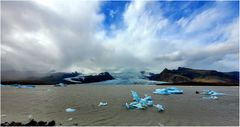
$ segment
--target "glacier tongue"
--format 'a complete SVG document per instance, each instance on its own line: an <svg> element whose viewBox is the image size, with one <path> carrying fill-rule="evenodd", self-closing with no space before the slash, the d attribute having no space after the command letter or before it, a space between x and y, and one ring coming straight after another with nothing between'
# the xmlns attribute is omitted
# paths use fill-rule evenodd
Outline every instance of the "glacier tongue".
<svg viewBox="0 0 240 127"><path fill-rule="evenodd" d="M112 85L149 85L162 84L167 82L156 81L148 80L146 76L150 75L148 74L150 73L144 72L144 73L139 71L129 70L128 71L124 71L116 73L109 73L116 79L100 82L101 83Z"/></svg>

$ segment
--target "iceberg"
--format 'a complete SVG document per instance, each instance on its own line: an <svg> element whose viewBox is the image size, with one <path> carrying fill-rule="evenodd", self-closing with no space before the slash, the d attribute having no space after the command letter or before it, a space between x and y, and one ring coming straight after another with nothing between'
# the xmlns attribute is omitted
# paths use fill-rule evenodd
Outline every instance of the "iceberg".
<svg viewBox="0 0 240 127"><path fill-rule="evenodd" d="M57 83L59 84L56 84L53 86L58 87L65 87L66 85L62 83Z"/></svg>
<svg viewBox="0 0 240 127"><path fill-rule="evenodd" d="M8 115L4 114L1 114L1 117L6 117Z"/></svg>
<svg viewBox="0 0 240 127"><path fill-rule="evenodd" d="M156 105L154 105L152 106L156 107L158 112L164 111L164 109L162 105L158 104Z"/></svg>
<svg viewBox="0 0 240 127"><path fill-rule="evenodd" d="M131 91L131 93L133 100L139 102L140 101L140 97L138 95L135 91Z"/></svg>
<svg viewBox="0 0 240 127"><path fill-rule="evenodd" d="M166 87L168 88L158 89L154 89L156 90L152 92L155 94L163 95L176 94L183 94L183 90L178 89L175 87Z"/></svg>
<svg viewBox="0 0 240 127"><path fill-rule="evenodd" d="M32 120L33 119L33 115L29 114L31 115L28 115L29 120Z"/></svg>
<svg viewBox="0 0 240 127"><path fill-rule="evenodd" d="M98 106L107 106L108 103L106 102L100 102Z"/></svg>
<svg viewBox="0 0 240 127"><path fill-rule="evenodd" d="M152 97L146 94L145 93L144 98L140 98L137 93L138 92L132 91L131 90L132 97L134 101L128 104L129 103L125 103L126 110L127 109L141 109L143 110L147 108L148 107L156 106L155 107L159 110L157 111L161 111L164 110L162 105L156 104L158 105L154 105L152 99Z"/></svg>
<svg viewBox="0 0 240 127"><path fill-rule="evenodd" d="M77 110L72 108L68 108L64 110L67 112L75 112Z"/></svg>
<svg viewBox="0 0 240 127"><path fill-rule="evenodd" d="M215 100L219 98L216 96L222 96L227 94L221 93L219 93L215 91L211 90L203 90L201 93L201 94L206 95L208 96L204 97L201 98L205 99L208 99Z"/></svg>
<svg viewBox="0 0 240 127"><path fill-rule="evenodd" d="M150 107L153 106L153 101L147 101L146 105Z"/></svg>
<svg viewBox="0 0 240 127"><path fill-rule="evenodd" d="M215 91L211 90L202 90L204 91L200 94L208 95L217 96L226 95L223 93L219 93Z"/></svg>
<svg viewBox="0 0 240 127"><path fill-rule="evenodd" d="M68 118L68 121L72 121L74 119L72 118Z"/></svg>

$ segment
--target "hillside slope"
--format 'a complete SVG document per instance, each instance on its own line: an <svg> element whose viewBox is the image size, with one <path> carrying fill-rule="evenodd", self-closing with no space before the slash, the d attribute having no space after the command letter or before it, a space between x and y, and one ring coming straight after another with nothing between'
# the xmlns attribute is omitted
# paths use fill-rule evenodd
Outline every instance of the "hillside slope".
<svg viewBox="0 0 240 127"><path fill-rule="evenodd" d="M180 67L176 70L170 70L165 68L160 74L156 74L149 77L147 77L151 80L162 81L164 81L172 83L186 83L192 82L211 83L221 83L234 84L238 84L239 82L239 72L220 72L213 70L205 70L193 69L181 67Z"/></svg>

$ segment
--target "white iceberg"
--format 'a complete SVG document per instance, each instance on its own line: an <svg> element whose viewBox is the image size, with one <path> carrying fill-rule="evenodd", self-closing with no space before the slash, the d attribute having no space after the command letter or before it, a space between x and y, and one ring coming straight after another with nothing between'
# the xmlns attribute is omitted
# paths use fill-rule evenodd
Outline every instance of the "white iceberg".
<svg viewBox="0 0 240 127"><path fill-rule="evenodd" d="M155 107L156 107L159 112L164 111L164 109L162 105L158 104L156 105L152 105Z"/></svg>
<svg viewBox="0 0 240 127"><path fill-rule="evenodd" d="M100 102L98 106L107 106L108 103L106 102Z"/></svg>
<svg viewBox="0 0 240 127"><path fill-rule="evenodd" d="M211 96L209 97L203 97L203 99L210 99L215 100L219 98L216 96Z"/></svg>
<svg viewBox="0 0 240 127"><path fill-rule="evenodd" d="M200 94L208 95L217 96L226 95L223 93L219 93L215 91L211 90L202 90L204 91Z"/></svg>
<svg viewBox="0 0 240 127"><path fill-rule="evenodd" d="M68 121L72 121L74 119L72 118L68 118Z"/></svg>
<svg viewBox="0 0 240 127"><path fill-rule="evenodd" d="M59 84L55 84L55 87L65 87L66 85L62 83L57 83Z"/></svg>

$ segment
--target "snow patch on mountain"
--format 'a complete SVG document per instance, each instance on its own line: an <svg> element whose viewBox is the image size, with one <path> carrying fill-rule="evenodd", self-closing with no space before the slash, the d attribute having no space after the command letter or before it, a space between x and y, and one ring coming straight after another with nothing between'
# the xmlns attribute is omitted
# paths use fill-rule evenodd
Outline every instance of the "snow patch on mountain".
<svg viewBox="0 0 240 127"><path fill-rule="evenodd" d="M83 74L79 74L78 76L75 76L75 77L68 77L68 78L64 78L65 81L68 81L73 83L82 83L82 81L85 79L84 75ZM79 79L81 79L79 80ZM80 80L82 80L80 81Z"/></svg>

